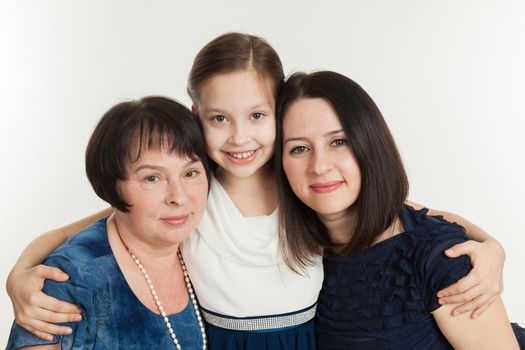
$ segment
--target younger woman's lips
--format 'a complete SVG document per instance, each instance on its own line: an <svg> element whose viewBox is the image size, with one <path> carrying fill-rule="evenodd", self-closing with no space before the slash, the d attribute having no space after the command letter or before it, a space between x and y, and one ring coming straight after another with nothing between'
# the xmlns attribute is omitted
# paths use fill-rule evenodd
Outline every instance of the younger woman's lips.
<svg viewBox="0 0 525 350"><path fill-rule="evenodd" d="M339 188L343 183L343 181L331 181L329 182L312 184L310 187L314 192L322 194L331 192Z"/></svg>

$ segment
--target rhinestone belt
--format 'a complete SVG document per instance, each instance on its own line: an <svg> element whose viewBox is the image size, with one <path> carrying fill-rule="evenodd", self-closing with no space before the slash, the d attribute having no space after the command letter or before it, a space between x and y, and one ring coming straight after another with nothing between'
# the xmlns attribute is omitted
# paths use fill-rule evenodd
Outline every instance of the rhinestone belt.
<svg viewBox="0 0 525 350"><path fill-rule="evenodd" d="M313 319L316 312L316 303L310 307L293 313L281 315L254 317L256 318L241 318L229 317L210 312L202 308L201 307L201 312L205 320L211 325L230 330L247 331L251 331L268 330L291 327L300 325Z"/></svg>

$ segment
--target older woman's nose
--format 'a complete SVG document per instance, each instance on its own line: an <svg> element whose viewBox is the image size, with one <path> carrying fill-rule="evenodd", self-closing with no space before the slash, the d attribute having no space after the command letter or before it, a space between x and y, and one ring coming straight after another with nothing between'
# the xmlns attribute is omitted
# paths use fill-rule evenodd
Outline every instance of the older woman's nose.
<svg viewBox="0 0 525 350"><path fill-rule="evenodd" d="M186 202L187 197L186 192L182 183L178 182L171 182L168 186L168 188L166 196L166 204L181 206L185 204Z"/></svg>

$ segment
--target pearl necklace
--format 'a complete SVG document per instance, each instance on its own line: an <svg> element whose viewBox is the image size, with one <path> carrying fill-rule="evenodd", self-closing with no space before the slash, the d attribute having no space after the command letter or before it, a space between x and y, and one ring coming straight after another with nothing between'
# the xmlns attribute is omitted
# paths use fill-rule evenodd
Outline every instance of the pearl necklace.
<svg viewBox="0 0 525 350"><path fill-rule="evenodd" d="M139 259L135 256L129 248L124 244L132 258L142 273L145 278L154 300L168 330L177 350L181 350L182 349L166 313L157 294L152 282ZM177 253L183 272L186 285L198 322L202 339L202 350L207 350L205 329L194 292L187 271L187 269L180 250L178 250Z"/></svg>

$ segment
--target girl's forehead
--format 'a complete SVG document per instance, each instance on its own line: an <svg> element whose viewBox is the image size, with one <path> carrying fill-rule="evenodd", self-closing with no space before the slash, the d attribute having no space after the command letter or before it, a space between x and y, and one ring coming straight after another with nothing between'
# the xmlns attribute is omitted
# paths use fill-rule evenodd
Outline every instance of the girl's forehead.
<svg viewBox="0 0 525 350"><path fill-rule="evenodd" d="M233 72L218 74L210 78L202 87L200 102L200 107L205 109L214 108L239 107L243 106L247 108L255 106L266 105L273 108L275 99L273 95L273 86L272 81L251 69L249 70L237 71Z"/></svg>

